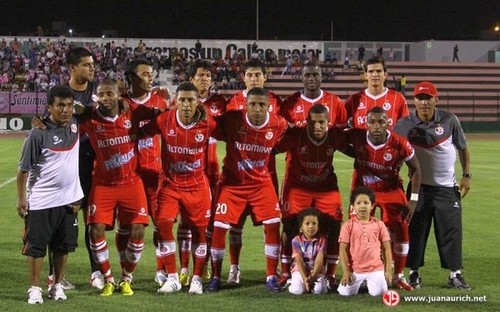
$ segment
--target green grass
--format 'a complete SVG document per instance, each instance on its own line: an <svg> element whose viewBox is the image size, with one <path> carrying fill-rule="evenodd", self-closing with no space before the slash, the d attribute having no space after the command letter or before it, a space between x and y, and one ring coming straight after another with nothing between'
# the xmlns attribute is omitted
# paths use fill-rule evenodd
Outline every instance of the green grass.
<svg viewBox="0 0 500 312"><path fill-rule="evenodd" d="M338 295L305 296L294 296L286 292L279 294L268 293L264 288L265 262L263 252L263 237L261 227L254 227L248 222L243 235L244 242L241 259L242 275L241 286L229 288L225 285L220 293L193 297L184 292L167 296L156 295L157 286L153 282L155 267L154 251L151 241L151 226L147 231L147 244L140 263L134 276L134 297L123 297L118 294L108 298L101 298L88 285L88 262L83 240L83 226L80 227L80 246L75 253L70 255L67 276L77 286L77 290L67 291L68 302L53 302L48 300L36 310L85 311L152 311L160 309L168 311L196 311L207 310L230 311L240 310L249 311L387 311L388 307L384 306L380 297L375 298L365 295L343 298ZM426 265L421 271L423 278L423 289L412 292L399 292L403 296L413 295L420 296L486 296L487 303L456 302L415 303L403 302L396 309L402 311L443 311L447 310L468 311L475 309L479 311L499 311L500 297L498 293L498 268L500 264L500 249L497 245L499 235L497 230L500 214L500 200L496 189L500 182L500 163L497 158L500 153L500 141L471 141L470 145L472 160L471 171L474 175L470 194L463 200L464 249L464 276L474 289L466 293L445 288L448 271L439 268L439 262L433 234L429 240L426 258ZM0 310L21 311L31 311L35 309L26 303L26 293L29 283L26 260L21 254L23 221L16 214L16 194L15 181L0 187ZM23 139L0 137L0 185L15 177ZM344 201L346 205L352 168L352 161L341 154L336 154L334 161ZM119 266L112 246L111 251L112 268L116 276ZM278 174L283 176L283 156L278 156ZM113 232L108 232L108 243L113 246ZM227 276L228 254L227 254L223 276ZM48 272L45 264L43 276Z"/></svg>

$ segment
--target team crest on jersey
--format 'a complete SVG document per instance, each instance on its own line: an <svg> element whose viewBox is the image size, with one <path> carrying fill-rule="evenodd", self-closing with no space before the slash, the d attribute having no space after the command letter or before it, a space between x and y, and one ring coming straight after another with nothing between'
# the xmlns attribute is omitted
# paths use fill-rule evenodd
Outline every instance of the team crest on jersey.
<svg viewBox="0 0 500 312"><path fill-rule="evenodd" d="M175 136L176 134L174 129L170 129L167 135L170 136Z"/></svg>
<svg viewBox="0 0 500 312"><path fill-rule="evenodd" d="M71 132L73 133L77 133L78 129L76 125L77 124L72 124L71 127Z"/></svg>
<svg viewBox="0 0 500 312"><path fill-rule="evenodd" d="M391 118L388 119L388 123L391 127L393 124L393 119Z"/></svg>
<svg viewBox="0 0 500 312"><path fill-rule="evenodd" d="M130 120L125 120L123 125L126 129L130 129L132 125Z"/></svg>
<svg viewBox="0 0 500 312"><path fill-rule="evenodd" d="M268 131L267 133L266 131L265 137L267 140L271 140L273 138L274 134L270 131Z"/></svg>
<svg viewBox="0 0 500 312"><path fill-rule="evenodd" d="M388 153L385 153L383 157L385 161L391 161L393 159L393 155L387 152Z"/></svg>
<svg viewBox="0 0 500 312"><path fill-rule="evenodd" d="M146 216L148 215L147 210L143 207L141 207L139 212L138 215L142 216Z"/></svg>
<svg viewBox="0 0 500 312"><path fill-rule="evenodd" d="M219 109L218 108L214 103L210 108L211 112L214 114L218 113Z"/></svg>
<svg viewBox="0 0 500 312"><path fill-rule="evenodd" d="M199 143L203 141L204 139L204 135L201 133L197 133L195 136L195 141Z"/></svg>
<svg viewBox="0 0 500 312"><path fill-rule="evenodd" d="M303 107L300 105L295 108L295 112L299 113L303 111Z"/></svg>
<svg viewBox="0 0 500 312"><path fill-rule="evenodd" d="M92 94L91 97L91 98L93 102L97 102L98 100L98 98L96 94Z"/></svg>
<svg viewBox="0 0 500 312"><path fill-rule="evenodd" d="M334 152L333 148L328 148L326 151L326 155L328 156L332 156Z"/></svg>
<svg viewBox="0 0 500 312"><path fill-rule="evenodd" d="M366 107L365 103L364 102L360 102L358 106L358 109L365 109Z"/></svg>
<svg viewBox="0 0 500 312"><path fill-rule="evenodd" d="M389 102L385 102L382 107L383 107L384 111L385 109L386 111L391 109L391 104Z"/></svg>
<svg viewBox="0 0 500 312"><path fill-rule="evenodd" d="M444 131L443 127L439 126L437 127L436 127L434 131L435 131L436 135L441 135L445 132Z"/></svg>
<svg viewBox="0 0 500 312"><path fill-rule="evenodd" d="M62 142L62 138L61 140L58 136L53 136L53 144L56 145Z"/></svg>
<svg viewBox="0 0 500 312"><path fill-rule="evenodd" d="M239 110L243 110L244 106L243 108L243 105L240 105L238 106Z"/></svg>

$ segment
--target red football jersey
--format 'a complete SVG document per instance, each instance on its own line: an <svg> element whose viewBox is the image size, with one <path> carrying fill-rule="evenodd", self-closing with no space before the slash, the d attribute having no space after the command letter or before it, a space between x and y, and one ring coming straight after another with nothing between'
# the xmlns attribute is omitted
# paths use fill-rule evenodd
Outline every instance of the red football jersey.
<svg viewBox="0 0 500 312"><path fill-rule="evenodd" d="M284 183L284 188L291 187L297 187L309 190L322 191L338 190L337 177L332 163L335 150L344 150L346 143L342 130L331 128L323 140L319 142L310 137L306 128L293 128L287 132L274 148L279 152L283 152L287 151L287 168Z"/></svg>
<svg viewBox="0 0 500 312"><path fill-rule="evenodd" d="M177 110L170 110L162 113L156 118L156 122L148 125L144 127L144 131L150 135L154 132L161 134L163 172L162 177L164 185L175 190L186 191L195 191L205 189L209 187L208 181L205 172L205 153L208 141L217 124L210 116L194 124L186 125L182 124L177 115Z"/></svg>
<svg viewBox="0 0 500 312"><path fill-rule="evenodd" d="M233 95L233 96L228 102L226 109L227 111L234 110L245 110L246 106L247 94L247 90L243 90ZM274 115L279 114L281 105L281 100L279 96L274 93L269 91L269 101L270 105L269 108L269 112Z"/></svg>
<svg viewBox="0 0 500 312"><path fill-rule="evenodd" d="M409 142L404 138L393 132L388 131L388 139L386 143L376 146L371 143L367 137L368 135L366 130L356 129L351 129L346 132L347 142L352 144L355 152L355 158L354 167L357 173L354 186L364 185L375 191L381 192L390 191L397 189L403 189L402 179L399 174L400 168L404 162L414 157L415 153L413 148Z"/></svg>
<svg viewBox="0 0 500 312"><path fill-rule="evenodd" d="M299 127L304 127L307 123L307 119L310 108L315 104L322 104L328 108L329 116L330 120L329 127L334 126L344 126L347 121L347 113L343 104L339 97L333 94L323 90L321 90L321 95L314 99L306 98L301 91L296 92L290 96L286 97L280 109L280 113L288 122L293 123Z"/></svg>
<svg viewBox="0 0 500 312"><path fill-rule="evenodd" d="M219 126L218 131L213 135L218 139L222 140L226 142L226 155L223 162L222 176L221 180L224 185L251 185L260 184L272 180L268 168L268 164L271 153L273 147L278 141L288 126L287 122L280 116L271 114L267 114L267 121L261 126L257 127L252 125L248 120L245 111L229 111L218 117Z"/></svg>
<svg viewBox="0 0 500 312"><path fill-rule="evenodd" d="M146 137L137 140L138 156L139 162L138 164L139 170L159 172L161 171L161 158L160 135L155 135L152 137ZM134 103L138 105L143 105L147 107L159 110L165 110L167 107L167 103L164 98L152 93L148 93L148 97L141 101L135 98L131 97L129 93L122 94L122 98L129 103ZM139 127L141 127L151 121L149 120L144 120L140 122Z"/></svg>
<svg viewBox="0 0 500 312"><path fill-rule="evenodd" d="M200 101L204 106L209 116L215 117L218 116L226 111L226 107L227 101L222 95L213 95L206 99L200 99ZM214 175L219 175L219 165L217 153L217 140L211 137L209 140L206 155L206 172L209 177ZM215 176L214 180L210 183L216 183L217 176ZM215 184L213 188L215 190Z"/></svg>
<svg viewBox="0 0 500 312"><path fill-rule="evenodd" d="M388 116L389 126L389 130L392 130L398 120L401 118L410 115L405 97L400 93L391 89L386 88L384 92L377 96L371 95L366 89L350 96L347 100L345 104L348 119L352 118L351 125L354 128L366 129L366 121L368 112L374 107L377 106L383 107Z"/></svg>
<svg viewBox="0 0 500 312"><path fill-rule="evenodd" d="M135 183L141 179L136 172L137 167L136 134L141 120L147 120L153 118L155 112L143 106L138 106L132 103L129 111L118 115L112 118L103 116L97 108L88 115L80 118L80 132L87 133L93 148L96 153L96 158L93 175L93 183L97 183L103 185L123 185Z"/></svg>

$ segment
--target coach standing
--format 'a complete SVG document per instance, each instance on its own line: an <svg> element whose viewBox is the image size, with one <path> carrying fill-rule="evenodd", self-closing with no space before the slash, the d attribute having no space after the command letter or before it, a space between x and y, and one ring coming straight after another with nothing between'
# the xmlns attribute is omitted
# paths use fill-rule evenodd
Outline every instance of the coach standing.
<svg viewBox="0 0 500 312"><path fill-rule="evenodd" d="M407 267L411 268L410 283L414 288L420 288L421 279L418 270L424 263L424 257L426 245L433 219L436 240L442 267L451 271L447 287L463 290L471 290L461 274L462 262L462 224L461 215L462 211L461 198L466 196L470 188L470 157L466 139L458 119L454 114L437 109L438 95L436 87L431 82L421 82L415 86L414 92L416 111L397 122L394 131L407 138L414 148L422 171L422 182L419 194L411 194L411 198L419 201L414 215L410 223L410 244L407 262ZM455 180L455 171L456 153L455 148L458 152L462 171L462 176L459 183Z"/></svg>

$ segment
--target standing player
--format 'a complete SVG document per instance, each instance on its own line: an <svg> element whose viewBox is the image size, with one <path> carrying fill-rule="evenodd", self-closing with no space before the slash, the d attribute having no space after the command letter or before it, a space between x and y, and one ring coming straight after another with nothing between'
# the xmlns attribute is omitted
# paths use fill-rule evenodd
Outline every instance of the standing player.
<svg viewBox="0 0 500 312"><path fill-rule="evenodd" d="M210 186L205 172L206 150L211 133L215 130L216 122L210 117L204 121L204 109L198 109L198 91L194 85L186 82L181 84L177 89L176 103L177 109L168 111L158 116L155 123L148 124L143 130L148 134L161 133L162 143L162 161L163 165L162 180L157 194L158 206L155 218L159 232L158 252L168 275L158 292L163 293L173 293L181 290L181 286L177 272L175 255L176 247L173 231L173 225L180 211L184 224L188 226L193 236L194 254L194 273L189 291L190 294L203 294L201 278L206 262L207 248L205 231L211 215L211 201Z"/></svg>
<svg viewBox="0 0 500 312"><path fill-rule="evenodd" d="M40 285L40 278L46 247L49 246L54 258L54 273L53 284L49 291L49 298L56 300L67 300L62 284L61 284L68 257L68 252L73 252L77 246L78 230L76 214L79 209L83 194L77 174L78 168L79 138L77 122L72 118L74 97L72 90L66 84L50 89L47 96L48 117L44 121L46 129L33 129L25 140L17 176L17 188L18 192L17 207L18 213L25 221L25 229L23 254L27 256L31 287L28 291L28 304L43 303L42 292Z"/></svg>
<svg viewBox="0 0 500 312"><path fill-rule="evenodd" d="M285 99L280 109L280 113L288 122L300 127L304 127L307 123L308 114L311 107L316 104L321 104L326 107L328 116L328 127L339 125L344 125L347 121L347 113L340 99L335 95L321 89L322 75L321 69L317 63L313 62L307 62L302 69L302 81L304 85L304 89L293 94ZM338 263L338 234L340 227L336 229L336 234L333 232L329 233L335 237L328 246L327 267L327 273L329 288L332 289L336 283L335 276ZM284 274L280 282L283 284L287 276L286 264L290 258L289 247L281 249L286 254L282 261L285 260ZM286 162L286 173L290 171L290 153L287 153ZM285 176L283 185L286 186L287 174ZM282 187L283 193L287 192L286 188ZM338 215L341 217L340 222L342 221L342 215ZM288 239L283 238L284 242Z"/></svg>
<svg viewBox="0 0 500 312"><path fill-rule="evenodd" d="M335 270L338 263L338 237L343 216L342 200L338 188L336 175L332 163L335 151L346 147L342 131L334 128L327 130L330 123L328 107L322 104L316 104L309 109L306 128L296 127L287 132L282 139L275 147L276 152L287 152L287 175L283 185L283 191L281 202L283 229L282 238L282 251L281 255L282 271L281 285L285 285L290 276L290 267L292 254L291 241L298 233L297 222L297 214L306 207L315 207L327 217L323 231L327 230L328 248L326 253L327 265L327 279L330 290L336 286L335 275Z"/></svg>
<svg viewBox="0 0 500 312"><path fill-rule="evenodd" d="M367 123L368 131L359 129L352 129L346 133L348 143L352 143L355 158L354 167L357 173L356 178L353 182L354 186L366 186L375 192L376 198L375 206L380 206L382 219L392 237L391 244L394 263L394 275L392 281L394 287L410 291L414 288L406 282L403 273L406 262L409 246L408 224L415 210L418 198L414 196L407 202L399 172L404 161L409 168L412 193L418 194L420 186L421 174L420 167L413 148L407 140L395 133L388 130L389 124L388 116L382 107L374 107L368 112Z"/></svg>
<svg viewBox="0 0 500 312"><path fill-rule="evenodd" d="M93 180L89 198L88 219L90 230L91 247L96 261L106 281L105 285L101 292L101 296L111 296L115 289L115 282L110 268L109 253L105 237L105 230L114 227L115 217L119 220L119 227L130 233L122 265L121 279L119 285L120 292L124 295L134 295L131 287L132 275L141 257L144 246L144 229L148 222L147 201L142 180L136 171L137 165L136 134L140 121L152 118L151 110L143 106L131 105L128 112L120 112L118 103L119 99L118 88L112 80L106 80L97 87L97 93L98 107L89 115L81 118L81 131L88 134L92 145L96 153L96 165L93 175Z"/></svg>
<svg viewBox="0 0 500 312"><path fill-rule="evenodd" d="M95 68L93 56L91 52L84 48L79 47L69 50L66 56L66 60L70 73L70 79L68 83L75 95L75 102L89 107L94 101L92 98L96 91L97 86L94 81ZM84 195L81 206L83 211L84 216L87 216L88 199L92 182L92 175L94 164L95 154L87 134L82 134L80 141L79 164L79 176ZM99 267L94 259L90 245L89 227L87 223L87 218L84 217L85 225L85 242L89 258L91 268L90 285L101 290L104 286L104 279L99 270Z"/></svg>
<svg viewBox="0 0 500 312"><path fill-rule="evenodd" d="M388 119L388 130L392 130L397 120L408 115L409 113L405 97L400 93L394 90L385 87L385 82L388 76L387 68L383 58L377 56L367 60L364 64L363 68L366 80L368 84L367 88L357 93L350 96L347 100L345 106L347 112L348 124L351 128L367 129L366 121L368 112L374 107L382 107L386 112ZM354 217L354 212L351 206L349 208L349 216ZM352 181L356 180L356 171L354 171ZM355 187L351 184L351 190Z"/></svg>
<svg viewBox="0 0 500 312"><path fill-rule="evenodd" d="M215 117L223 113L226 108L226 100L223 96L215 94L210 96L209 90L212 79L212 67L210 63L204 60L197 59L191 65L189 74L191 83L196 87L199 93L199 102L203 104L208 116ZM190 285L189 268L189 260L191 256L191 242L192 234L188 226L183 222L179 224L177 232L177 239L179 247L179 254L181 269L179 280L184 287ZM206 173L209 180L212 197L214 196L219 176L219 164L217 154L217 140L210 136L208 143L206 155ZM207 275L203 276L210 278L210 271L205 271Z"/></svg>
<svg viewBox="0 0 500 312"><path fill-rule="evenodd" d="M212 292L219 291L221 285L220 278L225 249L225 236L231 225L237 224L247 207L251 207L251 212L255 221L264 225L267 281L266 286L269 291L281 291L276 277L279 251L279 240L280 214L277 196L273 188L270 171L267 166L273 147L287 128L287 123L283 118L269 113L269 96L267 90L260 88L252 88L247 95L247 102L245 111L235 111L227 112L219 117L219 132L215 137L224 140L226 144L226 154L224 161L214 220L214 230L212 239L211 250L213 277L205 291Z"/></svg>
<svg viewBox="0 0 500 312"><path fill-rule="evenodd" d="M322 77L322 71L320 67L317 63L310 61L305 64L302 69L302 81L304 85L304 89L293 94L285 98L280 108L280 114L290 123L303 128L307 123L309 109L315 104L322 104L327 107L329 120L329 127L335 125L344 125L347 121L347 113L339 97L331 93L321 89Z"/></svg>
<svg viewBox="0 0 500 312"><path fill-rule="evenodd" d="M229 101L227 105L227 110L245 110L247 101L248 92L254 88L263 88L264 84L267 79L265 65L258 59L251 59L244 64L244 81L246 89L235 94ZM229 236L230 248L230 259L231 265L227 281L231 284L238 284L240 280L240 270L239 261L242 245L242 230L246 217L247 213L242 215L240 222L231 227ZM269 107L268 111L273 115L279 114L281 103L281 99L274 93L267 91L269 96ZM276 194L278 195L278 180L276 170L276 165L275 156L271 155L268 165Z"/></svg>
<svg viewBox="0 0 500 312"><path fill-rule="evenodd" d="M383 108L386 112L389 124L389 130L392 130L397 120L408 115L409 113L406 101L404 97L401 93L385 87L384 84L388 76L387 69L385 62L381 57L374 57L367 60L363 67L368 84L367 88L357 93L350 96L345 103L349 125L354 128L366 129L366 124L367 114L373 107L378 106Z"/></svg>
<svg viewBox="0 0 500 312"><path fill-rule="evenodd" d="M435 86L429 82L421 82L415 86L414 92L416 111L409 116L399 121L394 130L408 139L415 149L416 155L422 165L422 186L420 190L420 199L410 226L410 243L407 266L411 268L410 283L416 288L420 288L421 280L418 269L424 265L425 250L433 218L435 233L442 268L451 270L448 282L448 287L463 290L470 290L471 286L467 284L461 273L462 263L462 213L461 198L466 196L470 188L470 155L465 136L459 121L455 115L435 108L438 102L438 92ZM462 176L459 183L455 180L455 164L457 151L462 169ZM411 198L417 195L412 191Z"/></svg>
<svg viewBox="0 0 500 312"><path fill-rule="evenodd" d="M126 66L124 74L129 87L127 93L121 97L131 105L143 105L150 108L163 111L167 106L165 99L157 94L152 92L152 85L154 76L153 71L152 64L145 59L136 59L129 62ZM151 217L154 218L156 207L156 194L158 187L161 168L161 156L160 139L159 135L142 138L137 140L138 162L138 172L143 182L148 203L148 210ZM124 257L130 234L128 231L118 227L116 230L116 240L120 261L125 261ZM155 278L158 282L164 281L165 273L161 260L157 253L157 272ZM158 239L158 231L154 219L152 220L155 225L153 232L153 243L157 247ZM144 120L140 122L140 127L150 122L150 120Z"/></svg>

